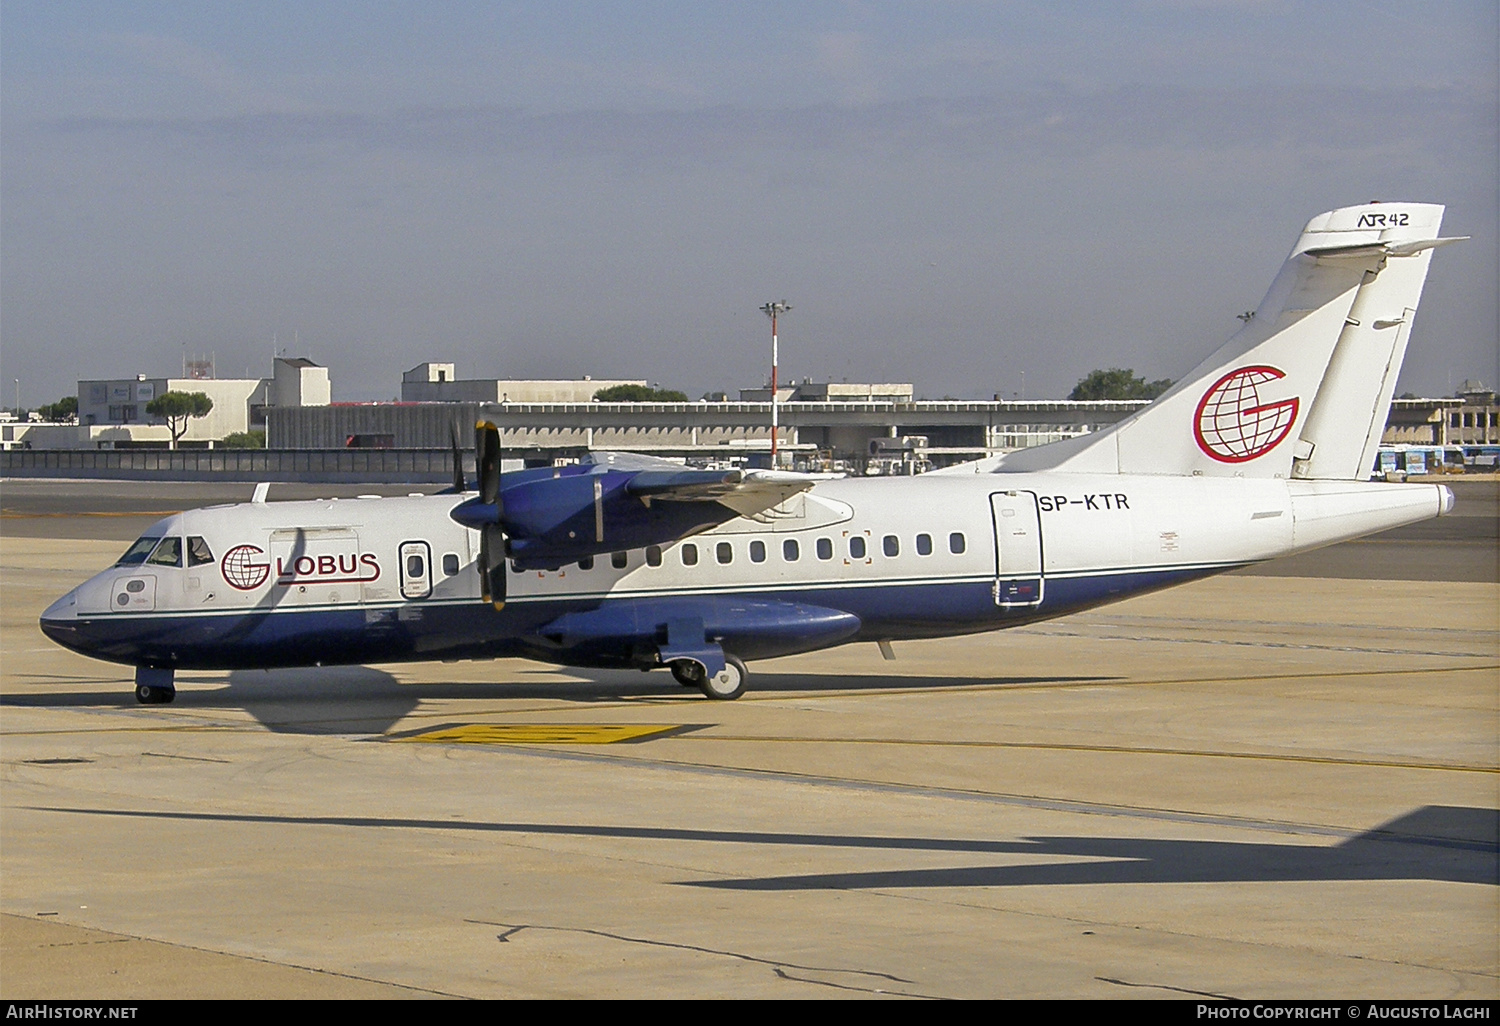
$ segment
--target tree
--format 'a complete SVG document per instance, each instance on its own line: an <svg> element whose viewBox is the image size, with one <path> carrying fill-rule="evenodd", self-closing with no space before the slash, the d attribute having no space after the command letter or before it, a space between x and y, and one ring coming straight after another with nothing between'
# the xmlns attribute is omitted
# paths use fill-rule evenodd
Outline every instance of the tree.
<svg viewBox="0 0 1500 1026"><path fill-rule="evenodd" d="M1068 398L1075 401L1108 400L1155 399L1174 384L1170 378L1149 382L1136 375L1132 369L1111 368L1107 370L1096 369L1079 381Z"/></svg>
<svg viewBox="0 0 1500 1026"><path fill-rule="evenodd" d="M57 423L76 420L78 412L78 401L76 395L69 395L61 398L57 402L40 406L37 411L45 421Z"/></svg>
<svg viewBox="0 0 1500 1026"><path fill-rule="evenodd" d="M189 418L206 416L213 408L213 401L204 393L187 393L175 391L168 391L148 402L145 409L148 415L165 419L171 434L171 445L174 450L179 439L186 432Z"/></svg>
<svg viewBox="0 0 1500 1026"><path fill-rule="evenodd" d="M598 390L594 396L594 401L607 402L688 402L688 396L680 391L654 388L645 385L623 384Z"/></svg>

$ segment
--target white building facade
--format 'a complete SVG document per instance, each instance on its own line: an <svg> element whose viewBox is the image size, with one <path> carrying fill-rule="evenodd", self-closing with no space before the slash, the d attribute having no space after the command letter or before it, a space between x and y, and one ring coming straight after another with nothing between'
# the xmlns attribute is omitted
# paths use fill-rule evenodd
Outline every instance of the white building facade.
<svg viewBox="0 0 1500 1026"><path fill-rule="evenodd" d="M178 444L190 447L210 447L228 435L263 429L268 407L328 406L331 400L331 387L327 368L303 358L276 358L272 377L256 379L185 377L150 377L142 373L133 378L79 380L77 390L79 408L77 425L53 424L30 425L23 434L5 441L15 444L23 442L33 448L72 448L169 447L172 435L164 418L150 416L147 404L168 392L204 393L214 404L207 416L190 418Z"/></svg>

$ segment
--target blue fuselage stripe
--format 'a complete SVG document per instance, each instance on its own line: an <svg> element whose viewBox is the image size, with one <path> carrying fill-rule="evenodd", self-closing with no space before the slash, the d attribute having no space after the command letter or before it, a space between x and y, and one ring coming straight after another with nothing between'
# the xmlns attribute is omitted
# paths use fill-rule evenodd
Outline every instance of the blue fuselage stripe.
<svg viewBox="0 0 1500 1026"><path fill-rule="evenodd" d="M509 603L501 611L481 602L412 603L393 607L346 606L272 610L234 615L174 614L150 616L102 616L65 621L42 621L42 630L56 642L87 655L129 664L192 669L219 669L386 662L421 659L520 656L576 665L628 665L638 660L642 641L649 643L659 609L695 600L690 596L636 594L629 597L560 597ZM993 630L1055 617L1231 569L1230 564L1046 577L1040 603L999 605L993 579L899 583L860 587L803 587L754 593L754 602L810 606L857 617L861 625L854 635L727 629L724 647L744 659L769 658L856 640L893 640L936 637ZM621 621L645 626L616 636L575 642L542 635L541 629L561 617L596 610L619 614ZM699 601L725 604L731 597L703 595Z"/></svg>

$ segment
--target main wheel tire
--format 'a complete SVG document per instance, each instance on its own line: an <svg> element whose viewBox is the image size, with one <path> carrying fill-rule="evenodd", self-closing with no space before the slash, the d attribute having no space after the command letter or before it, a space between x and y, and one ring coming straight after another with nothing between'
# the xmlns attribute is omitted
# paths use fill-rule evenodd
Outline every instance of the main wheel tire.
<svg viewBox="0 0 1500 1026"><path fill-rule="evenodd" d="M692 660L678 660L670 663L670 670L674 678L684 687L702 687L706 674L702 665Z"/></svg>
<svg viewBox="0 0 1500 1026"><path fill-rule="evenodd" d="M748 671L740 660L732 656L726 656L725 670L715 675L706 675L699 685L708 698L714 700L734 700L744 693L748 679Z"/></svg>
<svg viewBox="0 0 1500 1026"><path fill-rule="evenodd" d="M169 704L175 699L175 688L166 688L145 684L140 684L136 686L135 692L138 703L143 704Z"/></svg>

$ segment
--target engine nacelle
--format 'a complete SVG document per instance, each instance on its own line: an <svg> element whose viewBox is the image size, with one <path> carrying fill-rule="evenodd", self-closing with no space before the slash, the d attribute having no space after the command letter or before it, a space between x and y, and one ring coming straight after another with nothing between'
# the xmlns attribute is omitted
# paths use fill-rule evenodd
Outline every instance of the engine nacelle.
<svg viewBox="0 0 1500 1026"><path fill-rule="evenodd" d="M672 542L721 524L739 515L732 509L713 501L678 501L633 495L627 487L640 472L603 470L588 465L516 472L502 478L498 504L486 504L477 498L462 503L451 512L455 521L478 530L498 523L506 534L506 555L520 569L552 569L590 556Z"/></svg>

